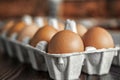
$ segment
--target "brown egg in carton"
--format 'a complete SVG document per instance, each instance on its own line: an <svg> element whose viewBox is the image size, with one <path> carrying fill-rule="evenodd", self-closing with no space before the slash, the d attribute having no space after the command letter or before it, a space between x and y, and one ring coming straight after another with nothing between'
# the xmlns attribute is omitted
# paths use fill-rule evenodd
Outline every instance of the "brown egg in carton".
<svg viewBox="0 0 120 80"><path fill-rule="evenodd" d="M44 52L41 51L40 55L42 53L42 55L44 55L45 56L46 63L48 67L48 71L49 71L51 78L53 78L53 79L58 79L59 80L61 79L61 80L64 80L64 79L67 80L68 79L69 80L69 79L77 79L80 74L83 63L83 62L85 59L87 55L89 58L88 53L90 53L90 59L91 59L91 55L93 60L92 60L92 63L94 60L93 58L94 58L94 55L96 57L95 55L99 56L101 54L101 56L98 58L99 60L96 60L98 63L94 62L94 64L97 64L97 66L96 65L94 66L94 65L90 65L90 63L89 62L91 62L91 60L89 61L89 59L88 60L86 60L86 63L88 62L88 66L87 67L88 68L88 71L86 72L86 69L85 68L86 66L85 66L83 71L89 74L98 74L98 75L101 75L101 74L107 74L109 72L110 66L113 58L117 54L116 50L118 50L118 48L114 49L111 48L111 49L107 50L106 49L102 49L102 50L96 50L94 49L94 51L93 50L89 50L85 52L81 52L81 55L80 52L77 53L75 54L75 53L73 54L72 52L71 54L47 54ZM33 57L33 60L32 61L33 61L33 63L36 63L34 61L36 59L35 56L33 57L34 53L33 53L33 55L30 55L31 57ZM106 62L109 64L107 65L106 70L103 68L103 65L105 67L104 64L106 64ZM109 60L105 60L107 56L108 57L109 54L113 54L109 57ZM75 66L73 64L76 64L74 63L75 62L77 63L76 69ZM66 29L71 30L71 28L73 28L73 27L69 28L68 27ZM77 31L75 29L72 29L73 31ZM90 71L89 69L91 69L92 68L93 71ZM68 61L69 65L67 65L67 62L66 61ZM72 58L72 57L74 57L73 59L70 59L70 57ZM32 51L29 50L31 54ZM64 69L69 69L69 71ZM99 65L101 65L100 67L98 68ZM91 67L91 68L88 68L88 66ZM38 46L42 44L38 44ZM78 62L78 60L82 62ZM65 65L66 65L66 68L65 68ZM113 51L112 53L111 51ZM62 58L64 58L64 60ZM71 61L70 63L69 61ZM64 64L64 62L66 63ZM79 58L76 57L79 57ZM35 64L32 64L35 65ZM67 68L70 67L70 68ZM92 54L94 54L92 55ZM59 58L61 58L59 59ZM101 60L99 61L99 60ZM44 64L42 63L42 64ZM98 64L98 63L100 63ZM103 64L103 63L105 63ZM69 66L67 67L67 66ZM72 73L74 73L72 74ZM46 44L46 43L45 43ZM39 47L40 48L40 47ZM32 50L32 49L31 49ZM73 55L74 55L74 56ZM76 55L76 56L75 55ZM79 55L79 56L78 55ZM86 56L85 55L86 55ZM75 57L74 56L75 56ZM32 59L32 58L31 58ZM67 58L67 59L66 59ZM68 59L69 59L69 60ZM37 61L37 60L36 61ZM43 60L44 61L44 60ZM38 61L39 62L39 61ZM78 62L78 63L77 62ZM79 65L80 64L80 65ZM87 64L86 64L87 65ZM101 64L102 64L102 65ZM45 66L45 65L44 65ZM73 67L72 66L73 66ZM73 68L74 67L74 68ZM74 69L74 70L73 70ZM71 70L71 71L70 71ZM85 70L85 71L84 70ZM70 72L69 71L70 71ZM75 72L74 72L75 71ZM68 74L69 73L69 74ZM75 74L76 73L76 74ZM66 74L66 75L65 75ZM77 77L76 77L77 76Z"/></svg>
<svg viewBox="0 0 120 80"><path fill-rule="evenodd" d="M94 22L95 24L94 25L100 25L101 27L103 27L109 30L108 31L112 35L115 45L119 47L120 46L120 35L119 34L120 34L120 30L119 30L119 22L120 20L119 19L114 19L113 17L112 19L96 19L95 22ZM120 51L118 50L118 55L114 58L114 60L113 60L113 65L120 66L120 58L119 57L120 57ZM87 25L87 23L86 24L84 22L88 22L85 20L84 22L82 21L81 22L83 22L83 24ZM90 26L89 24L88 26ZM91 22L90 23L91 23Z"/></svg>
<svg viewBox="0 0 120 80"><path fill-rule="evenodd" d="M119 19L113 19L115 18L111 19L92 19L88 20L90 19L80 20L80 24L81 23L87 26L88 27L92 27L93 25L96 26L94 25L99 25L107 29L108 29L108 32L112 35L114 42L116 46L120 46L120 34L119 36L120 32L118 29L119 29ZM118 49L118 55L114 58L113 63L114 65L119 66L120 66L120 57L119 59L120 55L120 51ZM114 30L111 30L112 28ZM110 29L110 30L109 30L109 29Z"/></svg>
<svg viewBox="0 0 120 80"><path fill-rule="evenodd" d="M83 72L90 74L94 74L99 75L107 74L108 73L111 66L112 61L114 57L115 56L117 55L117 51L120 49L119 47L104 49L97 49L92 47L88 47L84 50L86 51L78 52L74 52L67 54L61 53L63 54L56 54L46 53L46 51L44 51L46 48L46 42L44 41L39 42L35 48L29 45L19 43L19 42L12 41L14 43L11 45L15 44L20 46L26 49L27 50L26 54L28 54L29 60L31 63L34 69L38 70L42 70L44 71L48 69L50 77L56 80L65 80L78 79L81 73L83 67ZM67 24L65 29L70 30L76 33L77 33L76 26L75 22L70 20L67 20ZM8 41L7 38L6 40ZM10 41L11 43L11 40L9 40ZM47 69L46 67L47 64Z"/></svg>
<svg viewBox="0 0 120 80"><path fill-rule="evenodd" d="M43 58L45 58L43 56L39 55L38 56L38 51L34 50L33 46L31 49L31 47L27 48L23 45L28 45L25 43L29 43L29 38L25 37L27 38L24 38L24 39L21 44L21 46L19 43L19 45L15 43L17 51L19 51L17 53L18 59L22 62L26 62L27 61L28 62L29 61L34 69L36 70L45 71L48 69L44 67L47 67L45 66L45 62ZM56 26L57 20L55 19L49 19L51 20L47 22L49 22L49 25L55 25L54 27L58 26L57 25ZM39 19L37 17L37 21L38 20L41 22L42 22L40 18ZM40 48L41 50L43 49L41 48ZM39 26L41 25L40 23ZM29 56L29 60L28 58ZM41 46L41 43L40 44ZM36 47L37 49L37 46Z"/></svg>
<svg viewBox="0 0 120 80"><path fill-rule="evenodd" d="M39 36L41 36L41 38L47 39L45 38L50 37L47 35L53 36L53 33L54 35L57 31L56 30L58 29L57 25L58 27L58 23L57 19L53 18L50 18L48 21L49 26L45 26L37 31L33 38L33 40L32 38L30 44L35 47L37 49L39 49L43 51L44 49L46 52L45 48L47 44L46 42L42 41L39 42L38 40L38 43L35 42L37 38L39 41L40 37ZM29 49L29 53L30 61L32 65L33 68L37 70L46 71L47 70L44 57L43 55L39 55L43 52L41 52L34 50L34 48L33 47ZM53 26L54 28L52 28ZM53 29L55 28L55 30ZM39 52L40 54L38 54Z"/></svg>
<svg viewBox="0 0 120 80"><path fill-rule="evenodd" d="M50 77L56 80L63 80L78 79L80 75L82 67L83 67L83 72L87 73L91 75L95 74L97 75L101 75L106 74L108 73L111 66L112 61L115 55L116 57L117 53L117 50L118 52L119 48L114 48L104 49L100 49L98 50L94 48L93 49L89 48L87 49L83 52L78 52L67 54L51 54L47 53L47 55L45 57L48 68L49 74L50 72ZM73 32L77 32L76 31L75 27L73 27L73 24L71 28L69 24L69 27L66 27L67 30L72 30Z"/></svg>

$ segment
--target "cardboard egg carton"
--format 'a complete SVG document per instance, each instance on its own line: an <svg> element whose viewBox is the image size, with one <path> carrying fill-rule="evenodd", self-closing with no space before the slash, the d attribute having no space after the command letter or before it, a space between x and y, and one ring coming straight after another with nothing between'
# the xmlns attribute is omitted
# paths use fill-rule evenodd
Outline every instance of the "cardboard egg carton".
<svg viewBox="0 0 120 80"><path fill-rule="evenodd" d="M25 38L27 39L23 40L24 43L19 42L16 40L15 39L16 34L15 34L9 39L8 39L4 37L0 37L0 41L3 41L5 45L6 43L9 44L5 46L7 46L7 50L10 51L8 55L14 55L9 57L13 57L13 56L17 58L22 62L26 62L30 63L33 68L33 69L41 71L47 71L48 69L49 74L52 79L59 80L68 80L79 79L79 77L82 71L88 74L93 75L93 74L97 75L101 75L109 73L109 70L110 68L114 57L117 56L120 49L120 47L111 48L107 49L98 49L98 50L93 47L87 47L84 52L77 52L65 54L51 54L44 51L46 51L46 47L47 43L44 41L39 42L36 47L33 47L27 44L29 39ZM69 30L73 29L73 32L76 32L76 30L72 28L75 28L73 27L65 27ZM71 26L69 25L75 26L75 24L70 24L67 26ZM16 51L15 53L13 50L14 48Z"/></svg>
<svg viewBox="0 0 120 80"><path fill-rule="evenodd" d="M27 54L28 54L28 59L34 69L39 70L46 71L48 67L48 70L51 78L58 80L63 80L78 79L80 75L81 71L86 72L84 73L100 75L106 74L108 73L112 63L113 58L116 56L119 49L118 47L114 48L104 49L96 50L95 48L91 48L91 47L86 49L86 51L82 52L78 52L66 54L53 54L47 53L43 51L38 48L34 48L29 45L22 44L18 42L6 39L8 41L12 43L12 45L18 45L25 48L27 50L26 53ZM19 51L18 49L20 49L22 54L22 49L19 48L16 50ZM27 56L22 55L22 56L27 58ZM47 64L47 68L46 67ZM82 69L83 67L83 70Z"/></svg>
<svg viewBox="0 0 120 80"><path fill-rule="evenodd" d="M17 34L16 33L13 33L13 35L12 34L10 38L7 39L6 37L4 38L5 44L6 45L7 52L10 57L16 57L17 56L16 53L17 53L17 50L16 50L15 45L13 45L13 42L11 42L11 41L15 41L17 37ZM11 40L11 41L10 40Z"/></svg>
<svg viewBox="0 0 120 80"><path fill-rule="evenodd" d="M28 49L28 53L31 65L33 68L34 69L40 71L47 71L47 68L44 57L45 52L40 50L37 48L33 48L32 46L28 46L27 49Z"/></svg>
<svg viewBox="0 0 120 80"><path fill-rule="evenodd" d="M7 53L10 57L14 57L15 55L13 54L15 53L13 47L14 46L10 44L12 43L8 42L8 40L6 38L6 32L3 32L0 36L0 40L2 44L2 47L5 53ZM15 40L16 36L16 34L13 34L10 38L11 40ZM14 53L13 53L13 52L14 52Z"/></svg>
<svg viewBox="0 0 120 80"><path fill-rule="evenodd" d="M3 37L1 35L0 38L0 43L1 51L2 49L3 53L7 53L6 47L5 43L6 43Z"/></svg>
<svg viewBox="0 0 120 80"><path fill-rule="evenodd" d="M29 63L29 61L28 50L26 48L26 44L25 44L18 42L10 40L8 41L10 42L14 45L14 49L16 49L16 56L20 62L25 63Z"/></svg>
<svg viewBox="0 0 120 80"><path fill-rule="evenodd" d="M48 70L50 74L51 78L55 79L56 80L65 80L78 79L79 75L80 77L81 70L83 67L83 72L87 73L91 75L91 74L100 75L106 74L108 73L111 66L112 61L114 56L118 55L117 54L117 50L119 49L115 48L111 48L109 49L93 50L88 50L84 52L73 53L67 54L51 54L47 53L45 57L48 68Z"/></svg>
<svg viewBox="0 0 120 80"><path fill-rule="evenodd" d="M47 65L50 77L56 80L70 80L79 79L79 77L81 73L82 68L85 57L84 54L77 52L76 53L66 54L47 54L46 53L45 58Z"/></svg>
<svg viewBox="0 0 120 80"><path fill-rule="evenodd" d="M15 54L16 56L14 57L18 58L19 61L23 63L27 63L25 62L32 64L30 65L34 68L33 69L40 71L47 71L46 62L45 64L44 54L43 56L44 52L45 51L42 51L37 48L35 48L29 45L24 43L20 43L20 42L13 40L15 41L8 39L6 39L8 43L11 43L11 46L12 44L14 49L16 49L16 53ZM8 48L11 49L12 49L12 48Z"/></svg>
<svg viewBox="0 0 120 80"><path fill-rule="evenodd" d="M93 50L89 48L88 48L87 52L88 51L86 55L85 56L85 60L83 68L83 72L87 73L91 75L95 74L96 75L101 75L109 73L110 68L114 57L118 55L117 54L119 49L118 47L114 48L102 49L97 50Z"/></svg>

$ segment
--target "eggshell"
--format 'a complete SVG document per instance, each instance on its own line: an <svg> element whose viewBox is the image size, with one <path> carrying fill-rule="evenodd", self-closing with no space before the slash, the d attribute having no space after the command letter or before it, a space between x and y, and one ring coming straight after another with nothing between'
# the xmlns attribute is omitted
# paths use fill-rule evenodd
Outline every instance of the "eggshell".
<svg viewBox="0 0 120 80"><path fill-rule="evenodd" d="M23 28L23 29L19 34L17 39L18 41L22 41L24 38L29 37L31 39L37 31L37 30L40 28L35 25L30 25Z"/></svg>
<svg viewBox="0 0 120 80"><path fill-rule="evenodd" d="M107 30L104 29L100 27L95 27L91 28L87 31L83 37L83 39L85 47L90 46L92 46L98 49L107 48L113 48L114 47L114 43L112 37L107 31Z"/></svg>
<svg viewBox="0 0 120 80"><path fill-rule="evenodd" d="M10 28L7 34L8 38L9 36L10 38L13 33L17 33L19 36L18 32L19 34L21 30L25 27L25 23L21 21L22 22L17 22L14 26Z"/></svg>
<svg viewBox="0 0 120 80"><path fill-rule="evenodd" d="M1 33L3 32L7 32L13 25L14 27L15 21L13 20L8 21L3 27L2 26Z"/></svg>
<svg viewBox="0 0 120 80"><path fill-rule="evenodd" d="M80 24L77 24L77 30L78 34L82 37L87 31L87 28L84 26Z"/></svg>
<svg viewBox="0 0 120 80"><path fill-rule="evenodd" d="M58 54L63 54L75 52L79 52L84 51L84 47L83 42L80 36L77 34L69 30L64 30L62 31L61 31L55 34L54 36L50 41L48 47L48 51L49 53L53 53L57 54L60 53Z"/></svg>
<svg viewBox="0 0 120 80"><path fill-rule="evenodd" d="M45 41L49 42L50 40L53 36L53 35L57 33L57 30L55 29L51 26L47 26L49 25L45 26L39 29L30 41L30 45L34 46L35 47L39 41Z"/></svg>

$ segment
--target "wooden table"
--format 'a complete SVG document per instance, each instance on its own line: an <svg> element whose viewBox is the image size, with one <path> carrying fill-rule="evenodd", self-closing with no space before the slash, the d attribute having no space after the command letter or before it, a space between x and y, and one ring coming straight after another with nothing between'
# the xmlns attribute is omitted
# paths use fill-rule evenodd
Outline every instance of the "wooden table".
<svg viewBox="0 0 120 80"><path fill-rule="evenodd" d="M24 64L20 63L17 59L12 59L9 57L5 55L1 54L0 55L0 80L52 80L49 76L48 72L46 72L36 71L31 68L30 64ZM101 76L90 76L84 73L82 73L81 77L80 75L80 80L120 80L120 67L114 66L112 66L112 67L109 74Z"/></svg>

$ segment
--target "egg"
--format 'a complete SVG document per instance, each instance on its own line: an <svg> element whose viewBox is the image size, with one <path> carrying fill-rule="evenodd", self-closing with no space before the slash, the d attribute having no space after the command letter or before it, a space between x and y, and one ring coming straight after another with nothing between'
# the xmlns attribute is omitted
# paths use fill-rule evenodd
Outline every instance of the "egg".
<svg viewBox="0 0 120 80"><path fill-rule="evenodd" d="M13 26L14 26L15 22L15 20L11 20L9 21L2 27L1 32L1 33L6 32Z"/></svg>
<svg viewBox="0 0 120 80"><path fill-rule="evenodd" d="M30 25L23 28L23 29L19 34L17 38L18 41L22 41L24 38L29 37L31 39L37 31L39 28L38 26L34 25Z"/></svg>
<svg viewBox="0 0 120 80"><path fill-rule="evenodd" d="M51 26L46 25L46 26L43 27L39 29L30 41L30 45L35 47L39 41L45 41L49 42L52 37L57 33L57 30Z"/></svg>
<svg viewBox="0 0 120 80"><path fill-rule="evenodd" d="M80 24L77 24L77 30L78 34L82 37L87 31L87 28L84 26Z"/></svg>
<svg viewBox="0 0 120 80"><path fill-rule="evenodd" d="M114 43L112 37L108 32L108 31L100 27L93 27L91 28L87 31L83 37L83 40L85 47L91 46L97 48L97 49L108 48L113 48L114 47Z"/></svg>
<svg viewBox="0 0 120 80"><path fill-rule="evenodd" d="M80 36L77 34L69 30L65 30L61 31L55 34L51 40L50 41L48 47L48 53L63 54L69 53L78 52L84 51L84 47L83 42Z"/></svg>
<svg viewBox="0 0 120 80"><path fill-rule="evenodd" d="M13 35L11 34L17 33L17 34L25 27L25 23L22 21L19 22L19 20L14 26L10 28L7 34L8 37L11 37Z"/></svg>

